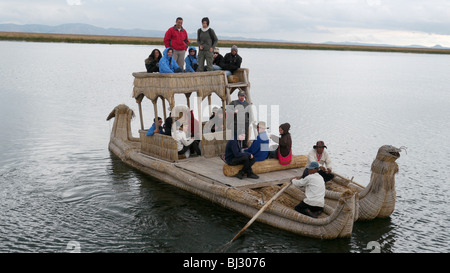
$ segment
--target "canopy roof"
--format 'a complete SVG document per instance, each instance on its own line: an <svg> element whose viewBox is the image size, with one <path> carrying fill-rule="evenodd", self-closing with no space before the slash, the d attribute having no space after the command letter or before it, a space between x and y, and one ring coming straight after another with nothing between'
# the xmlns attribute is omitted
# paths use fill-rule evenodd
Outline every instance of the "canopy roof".
<svg viewBox="0 0 450 273"><path fill-rule="evenodd" d="M197 92L197 96L203 99L213 93L216 93L221 99L225 101L227 96L226 88L228 83L226 75L224 71L211 71L213 72L190 73L153 73L139 72L133 73L134 79L133 97L136 98L142 94L154 102L159 96L167 99L172 107L175 105L174 96L176 94L185 94L195 92Z"/></svg>

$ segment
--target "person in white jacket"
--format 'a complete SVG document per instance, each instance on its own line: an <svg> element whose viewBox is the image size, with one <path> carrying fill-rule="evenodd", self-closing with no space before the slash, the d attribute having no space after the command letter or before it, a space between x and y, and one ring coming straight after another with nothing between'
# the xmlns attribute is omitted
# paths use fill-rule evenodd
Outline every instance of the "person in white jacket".
<svg viewBox="0 0 450 273"><path fill-rule="evenodd" d="M292 178L291 181L295 187L305 187L305 193L306 197L294 208L298 212L311 217L316 218L323 212L324 205L325 191L325 183L323 177L318 173L319 169L319 164L316 162L311 162L306 169L309 174L305 178L296 177Z"/></svg>
<svg viewBox="0 0 450 273"><path fill-rule="evenodd" d="M188 128L189 127L187 124L185 129L183 129L183 125L181 125L178 130L176 130L172 133L177 143L177 145L178 155L185 154L187 158L189 155L195 152L196 154L200 156L201 155L200 142L199 140L195 140L192 138L187 138L186 133L184 132L189 131Z"/></svg>
<svg viewBox="0 0 450 273"><path fill-rule="evenodd" d="M333 166L332 161L328 153L325 149L327 146L326 147L323 141L317 141L316 145L313 146L313 148L308 154L306 166L310 166L308 165L313 162L318 162L319 164L319 169L318 173L323 177L325 182L327 182L334 178L334 176L332 173L332 168ZM306 177L308 175L307 170L306 168L304 174L303 172L303 177Z"/></svg>

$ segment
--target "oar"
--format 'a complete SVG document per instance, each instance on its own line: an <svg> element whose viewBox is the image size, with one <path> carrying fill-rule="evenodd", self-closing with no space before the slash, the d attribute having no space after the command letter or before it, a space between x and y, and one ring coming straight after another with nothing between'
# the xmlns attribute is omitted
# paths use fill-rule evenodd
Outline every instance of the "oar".
<svg viewBox="0 0 450 273"><path fill-rule="evenodd" d="M292 181L291 180L288 184L277 193L268 201L266 203L241 230L235 235L233 239L224 246L225 247L229 245L244 233L247 228L267 209L275 199L279 197L292 183Z"/></svg>

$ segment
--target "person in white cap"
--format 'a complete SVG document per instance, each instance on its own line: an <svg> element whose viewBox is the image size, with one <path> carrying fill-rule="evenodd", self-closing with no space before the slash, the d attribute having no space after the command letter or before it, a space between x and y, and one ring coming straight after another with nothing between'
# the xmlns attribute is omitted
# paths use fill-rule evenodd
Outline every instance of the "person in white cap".
<svg viewBox="0 0 450 273"><path fill-rule="evenodd" d="M311 162L306 169L308 170L309 175L304 178L296 177L292 178L291 181L295 187L305 187L305 194L306 196L294 209L300 213L316 218L323 212L324 205L325 191L325 183L323 178L318 172L319 168L319 164L316 162Z"/></svg>

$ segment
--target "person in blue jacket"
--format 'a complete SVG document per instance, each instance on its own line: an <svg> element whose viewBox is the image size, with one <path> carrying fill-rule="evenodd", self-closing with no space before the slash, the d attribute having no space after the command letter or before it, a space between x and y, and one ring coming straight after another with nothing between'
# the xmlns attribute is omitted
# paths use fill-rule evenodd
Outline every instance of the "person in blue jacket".
<svg viewBox="0 0 450 273"><path fill-rule="evenodd" d="M240 179L242 179L246 173L248 178L258 179L260 177L254 174L251 167L256 161L253 155L250 153L242 150L242 143L245 138L245 132L242 132L237 135L238 137L228 141L226 145L225 154L225 160L227 164L232 166L239 165L243 164L243 168L235 175Z"/></svg>
<svg viewBox="0 0 450 273"><path fill-rule="evenodd" d="M163 55L159 63L159 72L162 73L178 73L184 71L178 65L176 61L172 58L173 50L173 49L169 47L164 50Z"/></svg>
<svg viewBox="0 0 450 273"><path fill-rule="evenodd" d="M164 130L162 126L162 120L159 116L158 118L158 122L157 126L155 123L155 119L154 118L154 123L152 125L148 130L146 134L146 136L151 136L155 134L155 133L164 134Z"/></svg>
<svg viewBox="0 0 450 273"><path fill-rule="evenodd" d="M197 49L196 51L195 47L189 47L188 54L185 59L185 72L197 72L198 66Z"/></svg>
<svg viewBox="0 0 450 273"><path fill-rule="evenodd" d="M269 152L269 138L266 131L269 128L266 126L266 122L262 121L257 124L258 137L257 135L257 137L253 142L251 146L247 149L247 152L251 153L257 161L262 161L266 159L267 159Z"/></svg>

